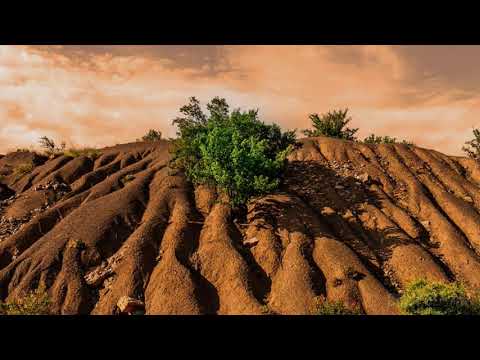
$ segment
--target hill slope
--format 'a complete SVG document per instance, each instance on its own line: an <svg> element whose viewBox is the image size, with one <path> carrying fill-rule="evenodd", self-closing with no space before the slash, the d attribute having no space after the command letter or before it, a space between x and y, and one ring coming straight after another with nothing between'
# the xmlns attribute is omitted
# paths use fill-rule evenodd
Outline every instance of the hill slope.
<svg viewBox="0 0 480 360"><path fill-rule="evenodd" d="M128 296L145 301L147 314L308 314L314 312L319 296L325 295L330 300L341 300L348 306L360 305L367 314L397 314L396 300L407 282L420 277L441 281L460 280L471 290L480 290L480 166L471 159L447 156L435 151L401 145L369 145L326 138L302 139L303 147L291 155L284 186L277 193L256 199L249 204L247 213L234 222L229 206L218 200L214 192L204 187L192 189L181 174L168 168L168 142L126 144L102 150L102 155L94 161L87 157L72 158L64 156L49 160L29 153L13 153L0 158L0 201L0 297L10 301L41 284L47 287L57 312L64 314L112 314L121 296ZM34 164L33 171L23 174L15 170L26 162Z"/></svg>

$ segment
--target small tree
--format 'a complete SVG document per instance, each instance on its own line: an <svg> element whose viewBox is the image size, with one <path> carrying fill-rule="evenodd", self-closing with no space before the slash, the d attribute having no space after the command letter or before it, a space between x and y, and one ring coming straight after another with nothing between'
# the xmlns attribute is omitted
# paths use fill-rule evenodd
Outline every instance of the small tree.
<svg viewBox="0 0 480 360"><path fill-rule="evenodd" d="M463 146L462 149L469 157L473 159L478 160L480 159L480 130L478 129L473 129L473 131L474 139L471 140L464 143L468 146Z"/></svg>
<svg viewBox="0 0 480 360"><path fill-rule="evenodd" d="M55 144L54 140L51 139L46 136L42 136L39 141L40 145L45 151L46 154L50 156L60 153L64 153L62 152L64 151L66 146L65 142L62 142L59 147Z"/></svg>
<svg viewBox="0 0 480 360"><path fill-rule="evenodd" d="M418 280L408 285L400 300L400 308L404 314L415 315L476 315L480 314L479 299L467 296L465 289L460 283L456 282L449 284L430 282L423 280Z"/></svg>
<svg viewBox="0 0 480 360"><path fill-rule="evenodd" d="M355 134L358 130L358 128L352 129L345 126L351 121L351 117L347 117L348 108L344 110L335 110L319 116L318 114L312 114L308 117L312 120L313 130L307 129L302 132L308 137L322 136L333 137L348 140L356 140Z"/></svg>
<svg viewBox="0 0 480 360"><path fill-rule="evenodd" d="M250 197L270 192L280 185L282 172L286 163L286 156L296 146L295 131L282 133L278 125L268 125L259 120L257 110L251 110L244 112L239 109L230 112L229 107L225 99L216 97L207 106L208 116L201 110L199 101L193 97L187 105L183 106L180 110L182 117L176 118L173 122L178 128L178 138L173 141L172 156L172 167L180 168L185 171L187 178L195 184L210 184L229 196L232 205L243 205Z"/></svg>
<svg viewBox="0 0 480 360"><path fill-rule="evenodd" d="M147 134L142 137L140 141L149 142L157 141L161 140L162 136L162 132L157 130L151 129L147 132Z"/></svg>

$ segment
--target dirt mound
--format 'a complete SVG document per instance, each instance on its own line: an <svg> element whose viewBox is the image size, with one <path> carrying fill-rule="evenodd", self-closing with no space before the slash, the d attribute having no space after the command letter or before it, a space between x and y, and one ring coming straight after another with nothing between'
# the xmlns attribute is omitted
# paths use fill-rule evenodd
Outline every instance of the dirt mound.
<svg viewBox="0 0 480 360"><path fill-rule="evenodd" d="M0 298L11 301L42 284L47 288L57 313L66 314L111 314L133 306L118 305L121 298L150 314L314 314L320 298L343 301L349 307L359 307L368 314L396 314L397 301L406 283L417 278L445 281L461 280L472 291L480 290L480 167L474 160L447 156L435 151L404 145L369 145L320 137L302 140L303 146L290 156L284 185L275 193L250 201L246 214L232 216L232 208L207 187L191 188L181 173L168 168L168 142L126 144L103 149L99 158L61 156L48 160L30 153L8 154L0 159L0 172L5 176L0 190ZM35 165L30 172L13 178L13 168L28 161Z"/></svg>

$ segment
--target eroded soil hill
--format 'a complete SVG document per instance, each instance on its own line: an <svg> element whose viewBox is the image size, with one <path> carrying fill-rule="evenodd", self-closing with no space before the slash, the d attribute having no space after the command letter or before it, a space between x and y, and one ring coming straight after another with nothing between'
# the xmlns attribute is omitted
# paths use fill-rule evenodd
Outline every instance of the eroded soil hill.
<svg viewBox="0 0 480 360"><path fill-rule="evenodd" d="M349 307L360 306L366 314L396 314L398 296L409 281L420 278L442 281L461 280L471 291L480 289L480 167L474 160L447 156L435 151L403 145L369 145L319 137L302 140L303 147L291 155L284 186L278 192L252 201L246 214L236 214L208 188L193 189L179 172L169 169L168 142L124 144L103 150L99 158L61 156L51 160L25 151L0 157L0 299L12 300L41 285L46 287L53 301L55 311L62 314L113 314L120 297L127 296L144 301L147 314L314 314L320 296L342 301Z"/></svg>

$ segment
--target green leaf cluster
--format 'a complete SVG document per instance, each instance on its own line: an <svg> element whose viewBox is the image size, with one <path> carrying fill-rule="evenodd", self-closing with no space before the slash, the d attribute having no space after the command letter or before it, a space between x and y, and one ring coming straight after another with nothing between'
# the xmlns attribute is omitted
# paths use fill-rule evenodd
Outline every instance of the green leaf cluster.
<svg viewBox="0 0 480 360"><path fill-rule="evenodd" d="M172 153L172 166L183 169L188 179L195 184L208 184L216 187L218 191L227 194L233 206L245 204L250 197L268 193L278 188L281 182L282 173L286 164L286 156L297 146L295 131L282 132L277 124L267 125L258 118L258 110L242 111L238 109L231 111L225 99L216 97L207 104L208 115L203 112L197 99L192 97L189 103L180 109L182 117L177 118L172 122L178 127L177 138L173 140Z"/></svg>

